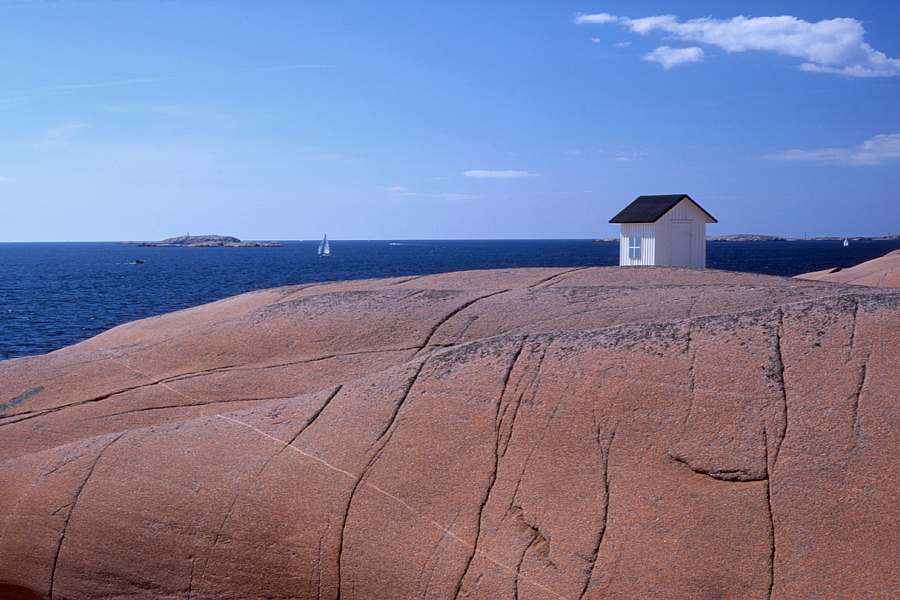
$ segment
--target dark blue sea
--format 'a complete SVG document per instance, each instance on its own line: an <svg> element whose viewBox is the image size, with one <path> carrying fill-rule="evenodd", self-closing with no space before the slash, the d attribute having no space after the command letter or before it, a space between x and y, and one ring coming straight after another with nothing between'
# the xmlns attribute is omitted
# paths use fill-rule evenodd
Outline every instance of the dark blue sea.
<svg viewBox="0 0 900 600"><path fill-rule="evenodd" d="M323 259L316 256L317 242L286 242L284 246L272 248L158 248L110 243L0 243L0 359L44 353L78 342L121 323L204 303L247 291L283 285L332 280L423 274L472 269L545 266L562 267L615 265L617 261L617 243L583 240L497 241L332 241L332 257ZM900 248L900 241L856 242L844 249L840 242L795 241L791 242L708 242L708 267L785 276L837 266L850 266Z"/></svg>

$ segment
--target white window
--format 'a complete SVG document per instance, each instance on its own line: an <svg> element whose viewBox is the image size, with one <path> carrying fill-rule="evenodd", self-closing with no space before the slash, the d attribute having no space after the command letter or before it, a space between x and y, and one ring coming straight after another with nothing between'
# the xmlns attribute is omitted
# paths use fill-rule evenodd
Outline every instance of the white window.
<svg viewBox="0 0 900 600"><path fill-rule="evenodd" d="M628 256L630 260L641 260L641 237L637 235L630 235L628 239Z"/></svg>

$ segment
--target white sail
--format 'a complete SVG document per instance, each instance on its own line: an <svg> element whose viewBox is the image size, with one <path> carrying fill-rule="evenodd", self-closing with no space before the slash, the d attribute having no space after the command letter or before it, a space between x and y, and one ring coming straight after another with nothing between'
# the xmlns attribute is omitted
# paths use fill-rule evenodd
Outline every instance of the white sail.
<svg viewBox="0 0 900 600"><path fill-rule="evenodd" d="M844 247L848 247L849 245L849 241L848 239L844 239L843 241L843 245Z"/></svg>
<svg viewBox="0 0 900 600"><path fill-rule="evenodd" d="M326 234L323 239L320 243L318 248L318 252L317 252L319 256L330 256L330 245Z"/></svg>

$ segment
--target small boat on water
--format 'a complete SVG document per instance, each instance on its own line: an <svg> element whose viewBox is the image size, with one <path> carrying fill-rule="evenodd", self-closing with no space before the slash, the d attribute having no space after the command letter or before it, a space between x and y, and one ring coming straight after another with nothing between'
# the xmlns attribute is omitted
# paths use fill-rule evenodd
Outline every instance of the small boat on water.
<svg viewBox="0 0 900 600"><path fill-rule="evenodd" d="M318 247L317 254L321 257L325 257L330 256L331 252L330 249L330 245L326 234L323 238Z"/></svg>
<svg viewBox="0 0 900 600"><path fill-rule="evenodd" d="M843 247L848 247L849 245L849 240L845 238L843 241Z"/></svg>

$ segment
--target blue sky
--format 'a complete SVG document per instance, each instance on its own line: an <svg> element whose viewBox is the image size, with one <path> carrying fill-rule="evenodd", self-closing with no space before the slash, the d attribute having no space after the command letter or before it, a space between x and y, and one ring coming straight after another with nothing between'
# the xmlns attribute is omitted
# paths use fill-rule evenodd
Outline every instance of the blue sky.
<svg viewBox="0 0 900 600"><path fill-rule="evenodd" d="M710 233L835 234L900 234L900 4L889 2L411 2L196 2L0 2L0 50L7 66L0 89L0 241L156 239L185 232L233 234L247 239L376 238L595 238L615 233L607 219L638 194L688 192L721 220Z"/></svg>

